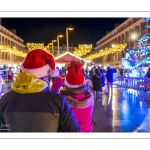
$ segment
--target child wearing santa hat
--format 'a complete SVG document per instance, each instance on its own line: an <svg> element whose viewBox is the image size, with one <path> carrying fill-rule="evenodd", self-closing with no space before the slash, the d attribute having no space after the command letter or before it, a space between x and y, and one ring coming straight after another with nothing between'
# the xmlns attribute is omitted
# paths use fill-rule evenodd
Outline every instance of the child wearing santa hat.
<svg viewBox="0 0 150 150"><path fill-rule="evenodd" d="M50 54L45 51L40 49L36 49L29 52L24 60L21 65L22 72L18 74L15 81L11 88L11 91L3 95L0 101L0 124L5 125L1 127L3 131L16 132L74 132L80 132L80 128L72 111L71 108L66 101L65 97L59 94L49 91L49 85L48 80L44 78L49 74L53 77L58 76L59 72L55 67L55 63L53 55Z"/></svg>
<svg viewBox="0 0 150 150"><path fill-rule="evenodd" d="M82 71L83 63L78 62L74 61L72 61L66 64L66 66L67 72L64 83L66 87L66 88L61 91L61 94L64 94L66 98L69 105L71 106L75 116L80 126L82 132L92 132L92 115L94 104L94 98L93 94L92 89L89 85L87 81L86 83L85 80L84 75Z"/></svg>

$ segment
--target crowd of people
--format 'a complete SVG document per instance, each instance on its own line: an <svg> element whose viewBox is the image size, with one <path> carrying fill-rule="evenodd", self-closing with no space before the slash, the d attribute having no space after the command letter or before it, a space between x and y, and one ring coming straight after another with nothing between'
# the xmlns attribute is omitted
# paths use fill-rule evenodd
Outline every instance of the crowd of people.
<svg viewBox="0 0 150 150"><path fill-rule="evenodd" d="M11 90L2 96L0 100L0 132L6 131L13 132L92 132L92 115L94 107L95 102L101 101L101 94L108 94L112 92L113 75L116 71L115 69L108 66L106 71L103 67L96 66L92 67L90 71L83 68L85 62L73 61L69 62L62 68L55 67L54 57L50 54L40 49L35 49L37 50L30 51L21 65L21 71L16 77L11 87ZM107 92L103 91L104 87L108 88ZM11 72L7 75L11 76Z"/></svg>

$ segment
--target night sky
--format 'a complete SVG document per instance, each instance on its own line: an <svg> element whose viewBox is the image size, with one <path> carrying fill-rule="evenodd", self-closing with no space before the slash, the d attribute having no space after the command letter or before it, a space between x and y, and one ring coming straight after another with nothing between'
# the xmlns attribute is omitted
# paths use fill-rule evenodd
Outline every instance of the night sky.
<svg viewBox="0 0 150 150"><path fill-rule="evenodd" d="M8 29L16 29L16 34L21 38L24 40L24 44L28 43L44 43L44 45L46 45L51 42L51 41L56 39L57 35L62 34L65 36L59 40L60 42L60 46L65 45L66 45L66 28L69 27L73 27L74 29L73 31L69 31L68 33L69 37L69 46L76 46L79 44L91 44L95 45L97 41L105 35L107 30L111 31L112 30L114 29L115 25L115 23L120 23L124 22L127 18L2 18L2 26L3 26Z"/></svg>

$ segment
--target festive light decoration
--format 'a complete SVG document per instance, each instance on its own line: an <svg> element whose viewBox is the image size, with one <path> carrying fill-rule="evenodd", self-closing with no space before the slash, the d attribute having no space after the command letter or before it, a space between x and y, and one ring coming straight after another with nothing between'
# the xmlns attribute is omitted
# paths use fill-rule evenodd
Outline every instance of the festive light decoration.
<svg viewBox="0 0 150 150"><path fill-rule="evenodd" d="M146 21L150 20L150 17L145 17L147 18L143 18L144 20L145 21Z"/></svg>
<svg viewBox="0 0 150 150"><path fill-rule="evenodd" d="M22 51L18 50L14 47L13 48L7 45L0 44L0 51L3 52L7 52L11 54L13 54L17 56L24 57L26 57L27 53L26 53ZM40 48L48 52L49 53L50 53L49 50L49 45L45 47L43 43L28 43L26 44L29 51L31 51L31 50Z"/></svg>
<svg viewBox="0 0 150 150"><path fill-rule="evenodd" d="M138 39L138 46L141 46L143 43L149 39L150 39L150 33L148 33L148 34L143 36Z"/></svg>
<svg viewBox="0 0 150 150"><path fill-rule="evenodd" d="M150 28L150 25L146 25L145 28Z"/></svg>
<svg viewBox="0 0 150 150"><path fill-rule="evenodd" d="M148 43L144 44L144 42L148 40L149 38L150 40L150 33L148 33L148 34L143 36L138 39L138 44L139 48L137 49L126 49L129 51L127 52L138 53L140 54L140 57L148 56L144 58L144 59L137 63L137 65L132 67L131 70L137 68L142 65L146 63L146 62L150 60L150 54L149 56L150 52L150 43ZM144 18L143 17L144 21L149 21L150 19L150 18ZM150 25L148 25L144 28L150 28Z"/></svg>
<svg viewBox="0 0 150 150"><path fill-rule="evenodd" d="M14 55L22 57L26 57L26 53L25 53L22 51L16 49L15 47L13 48L7 45L0 44L0 51L3 52L7 52L11 54L15 54Z"/></svg>
<svg viewBox="0 0 150 150"><path fill-rule="evenodd" d="M149 39L150 39L150 33L147 34L143 36L138 39L138 46L142 46L143 43ZM148 16L147 18L143 18L145 22L146 21L149 21L150 19ZM150 25L146 25L145 28L150 28Z"/></svg>
<svg viewBox="0 0 150 150"><path fill-rule="evenodd" d="M91 52L92 48L92 44L80 44L79 43L78 48L74 48L74 51L73 52L75 56L79 56L80 57L85 55L90 52Z"/></svg>
<svg viewBox="0 0 150 150"><path fill-rule="evenodd" d="M29 51L36 49L42 49L49 53L50 53L50 52L49 48L50 49L49 45L50 47L49 43L48 46L44 46L44 44L42 43L27 43L26 45ZM50 44L51 44L51 43L50 42Z"/></svg>
<svg viewBox="0 0 150 150"><path fill-rule="evenodd" d="M56 60L68 54L81 60L84 60L86 63L89 62L85 60L77 56L76 56L73 54L69 52L67 52L63 53L62 55L60 55L54 59Z"/></svg>
<svg viewBox="0 0 150 150"><path fill-rule="evenodd" d="M127 45L127 43L123 43L125 44L116 44L112 45L112 47L111 48L107 48L107 46L104 50L100 50L99 52L92 54L91 54L84 58L86 60L90 60L98 58L106 55L115 53L117 51L123 51Z"/></svg>

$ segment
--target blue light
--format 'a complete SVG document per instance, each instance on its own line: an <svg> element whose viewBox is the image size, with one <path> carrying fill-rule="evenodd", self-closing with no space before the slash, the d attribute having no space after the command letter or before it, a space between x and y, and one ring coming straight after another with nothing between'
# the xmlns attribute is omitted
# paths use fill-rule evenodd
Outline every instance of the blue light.
<svg viewBox="0 0 150 150"><path fill-rule="evenodd" d="M150 20L150 17L146 17L148 18L144 18L144 21L146 21Z"/></svg>

